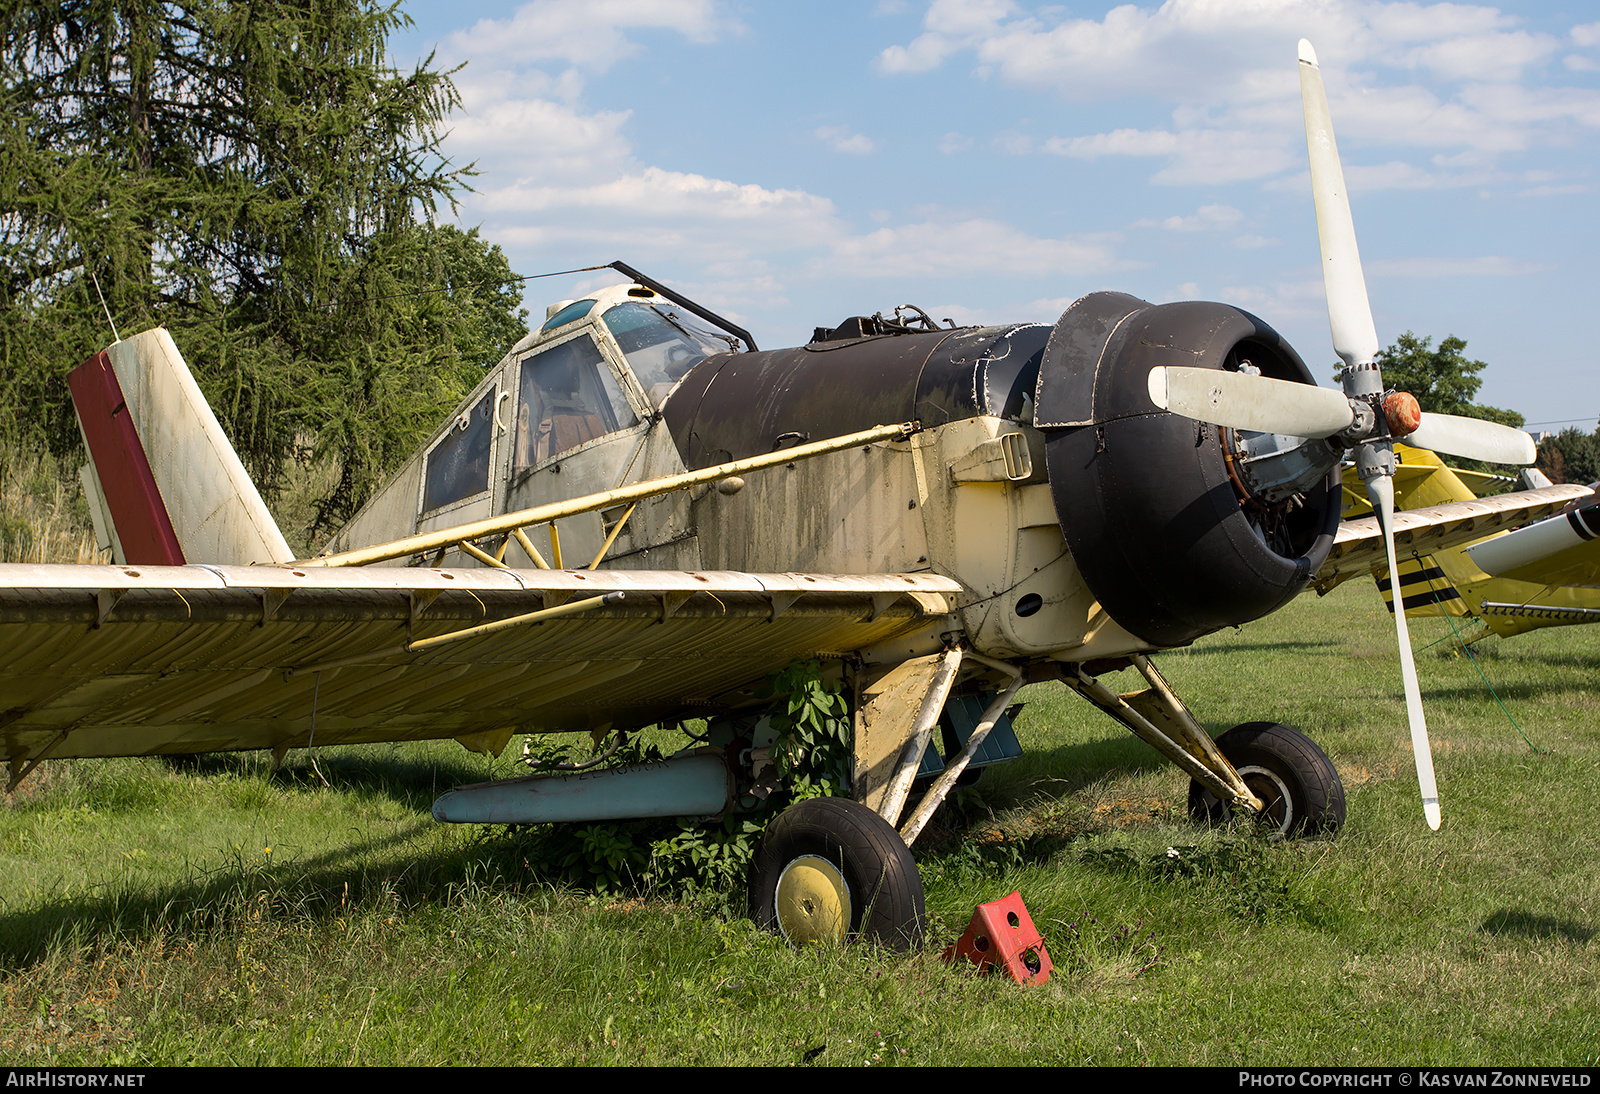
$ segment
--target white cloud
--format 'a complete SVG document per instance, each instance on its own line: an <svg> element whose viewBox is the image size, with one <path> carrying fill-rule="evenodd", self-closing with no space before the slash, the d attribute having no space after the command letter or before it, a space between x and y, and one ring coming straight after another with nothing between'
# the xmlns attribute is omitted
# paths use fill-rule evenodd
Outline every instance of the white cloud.
<svg viewBox="0 0 1600 1094"><path fill-rule="evenodd" d="M766 187L640 164L626 131L632 111L586 110L581 101L585 83L643 47L632 39L636 32L668 33L700 45L743 29L723 16L714 0L532 0L506 19L484 20L447 38L440 51L445 62L472 61L456 78L463 106L452 119L447 148L456 161L477 160L476 192L463 197L463 219L481 219L492 238L511 249L547 251L560 244L585 253L612 252L649 257L671 255L720 269L726 281L705 286L711 299L727 284L744 285L746 294L772 281L757 251L794 249L797 237L820 247L846 233L829 200L795 189ZM839 142L849 151L865 139L842 135Z"/></svg>
<svg viewBox="0 0 1600 1094"><path fill-rule="evenodd" d="M1525 68L1542 63L1560 48L1560 41L1551 36L1517 31L1510 33L1498 33L1456 37L1413 49L1405 57L1412 66L1429 68L1442 78L1505 81L1518 79Z"/></svg>
<svg viewBox="0 0 1600 1094"><path fill-rule="evenodd" d="M473 59L457 80L464 106L454 119L448 147L453 158L478 160L477 190L462 201L465 220L482 220L487 234L514 254L612 255L696 272L681 288L738 320L751 307L769 312L785 303L793 283L889 278L965 278L976 272L1020 277L1081 274L1129 267L1117 257L1114 236L1039 237L1004 221L936 208L911 211L912 224L897 224L893 210L875 210L863 225L851 224L828 198L798 188L759 184L643 163L627 132L633 114L626 110L589 110L583 104L585 84L640 48L644 31L667 32L695 44L734 30L713 3L683 0L662 3L604 0L588 4L535 0L504 21L485 21L447 40L445 60ZM941 33L965 34L1013 11L1008 3L958 3L941 0L933 14ZM877 151L877 141L844 125L812 128L810 136L838 153L862 155ZM950 132L939 143L947 154L972 146L971 138Z"/></svg>
<svg viewBox="0 0 1600 1094"><path fill-rule="evenodd" d="M1375 192L1381 190L1410 189L1430 189L1442 186L1477 184L1468 180L1455 180L1443 175L1426 171L1399 160L1379 165L1348 165L1345 169L1345 177L1348 189L1352 195ZM1309 191L1309 176L1307 176L1307 188Z"/></svg>
<svg viewBox="0 0 1600 1094"><path fill-rule="evenodd" d="M1050 153L1091 160L1107 155L1142 156L1169 155L1176 149L1179 138L1173 133L1166 131L1142 131L1134 129L1119 129L1111 132L1067 139L1053 138L1044 143L1043 149Z"/></svg>
<svg viewBox="0 0 1600 1094"><path fill-rule="evenodd" d="M981 41L998 30L1001 20L1017 11L1016 5L1006 0L934 0L924 19L925 32L906 46L891 46L881 52L876 62L878 70L887 73L911 73L927 71L940 66L953 52Z"/></svg>
<svg viewBox="0 0 1600 1094"><path fill-rule="evenodd" d="M876 64L881 72L909 75L938 67L960 56L971 57L976 72L1015 84L1053 90L1071 102L1122 98L1171 103L1172 127L1051 136L1032 147L1085 160L1117 155L1166 159L1151 181L1175 185L1209 184L1267 177L1293 167L1304 159L1293 50L1302 34L1316 42L1338 132L1357 163L1372 146L1481 151L1489 157L1586 139L1600 127L1600 90L1544 84L1552 73L1600 68L1600 61L1577 53L1562 59L1563 39L1521 27L1519 18L1486 5L1342 0L1170 0L1152 7L1121 3L1097 18L1077 18L1054 6L1024 10L1011 3L949 0L931 5L918 38L880 53ZM1390 169L1381 186L1464 185L1420 169L1404 179ZM1582 49L1600 44L1600 22L1572 27L1568 37ZM1023 141L1005 133L1005 148L1020 151Z"/></svg>
<svg viewBox="0 0 1600 1094"><path fill-rule="evenodd" d="M797 236L815 244L843 234L831 201L800 190L775 189L651 167L592 185L558 186L518 183L481 192L479 204L488 211L515 214L517 220L536 219L542 236L549 238L612 240L626 239L642 231L656 233L656 238L690 243L698 228L710 224L736 225L744 248L791 244ZM719 235L701 246L719 247L731 236Z"/></svg>
<svg viewBox="0 0 1600 1094"><path fill-rule="evenodd" d="M1310 277L1281 280L1270 286L1248 284L1223 286L1214 297L1263 317L1269 317L1275 327L1292 320L1304 322L1310 320L1325 340L1327 327L1317 323L1327 317L1325 286L1318 271L1314 271ZM1331 358L1331 350L1326 349L1326 340L1300 349L1315 373L1319 371L1314 359L1325 353Z"/></svg>
<svg viewBox="0 0 1600 1094"><path fill-rule="evenodd" d="M1174 215L1161 220L1147 219L1137 222L1133 227L1158 227L1169 231L1188 232L1229 229L1243 219L1244 214L1236 208L1223 205L1210 205L1199 208L1195 215L1187 216Z"/></svg>
<svg viewBox="0 0 1600 1094"><path fill-rule="evenodd" d="M1101 236L1054 239L1032 237L1008 224L982 217L955 221L934 220L842 238L833 245L826 266L844 275L871 277L932 277L989 272L1025 277L1053 274L1077 275L1123 267L1113 248L1114 237Z"/></svg>
<svg viewBox="0 0 1600 1094"><path fill-rule="evenodd" d="M876 142L862 134L855 133L842 126L828 126L815 128L813 135L837 152L854 155L864 155L872 153L876 148Z"/></svg>
<svg viewBox="0 0 1600 1094"><path fill-rule="evenodd" d="M627 35L632 31L670 32L700 45L743 29L720 13L717 0L530 0L505 19L485 19L446 37L439 54L445 64L466 63L454 79L463 103L450 121L449 150L457 162L477 161L483 177L514 177L521 183L564 185L614 179L640 166L631 162L631 144L623 133L632 111L584 111L581 102L586 77L598 74L642 48Z"/></svg>
<svg viewBox="0 0 1600 1094"><path fill-rule="evenodd" d="M469 58L480 65L486 62L521 65L555 61L601 73L641 48L624 33L632 29L671 30L698 44L715 41L721 33L739 29L737 24L720 16L715 0L530 0L506 20L485 19L446 38L444 49L452 57Z"/></svg>
<svg viewBox="0 0 1600 1094"><path fill-rule="evenodd" d="M1123 129L1080 138L1052 138L1041 145L1043 151L1079 159L1094 160L1106 156L1164 157L1168 162L1150 180L1160 185L1180 185L1221 183L1259 178L1282 171L1303 155L1290 141L1277 134L1246 129L1207 128L1172 131Z"/></svg>
<svg viewBox="0 0 1600 1094"><path fill-rule="evenodd" d="M452 155L462 161L477 160L492 167L493 176L538 177L549 180L586 180L605 177L624 169L631 147L622 131L632 112L601 111L587 114L568 104L541 98L518 98L505 95L503 89L477 81L459 81L464 109L453 119L449 142Z"/></svg>
<svg viewBox="0 0 1600 1094"><path fill-rule="evenodd" d="M1376 56L1387 65L1430 67L1453 74L1509 71L1544 60L1559 44L1552 36L1514 29L1516 20L1491 7L1459 4L1371 3L1360 0L1328 0L1314 5L1295 0L1168 0L1153 9L1125 3L1110 8L1101 19L1068 17L1061 8L1041 7L1029 13L1000 0L940 0L929 7L922 34L907 45L887 48L877 58L880 71L895 73L927 72L961 51L971 51L980 67L1012 82L1057 88L1070 98L1088 100L1129 95L1164 95L1188 101L1208 101L1246 89L1250 98L1294 80L1293 66L1283 62L1302 35L1317 43L1322 60ZM1585 28L1574 28L1574 40L1586 45Z"/></svg>
<svg viewBox="0 0 1600 1094"><path fill-rule="evenodd" d="M1008 155L1025 155L1031 153L1034 149L1034 139L1029 135L1013 131L1003 131L992 139L991 144L996 150Z"/></svg>
<svg viewBox="0 0 1600 1094"><path fill-rule="evenodd" d="M972 146L973 139L958 132L952 132L944 134L939 143L938 149L942 154L949 155L964 151Z"/></svg>
<svg viewBox="0 0 1600 1094"><path fill-rule="evenodd" d="M1583 184L1541 184L1518 191L1518 196L1533 197L1558 196L1572 194L1592 192L1594 186Z"/></svg>

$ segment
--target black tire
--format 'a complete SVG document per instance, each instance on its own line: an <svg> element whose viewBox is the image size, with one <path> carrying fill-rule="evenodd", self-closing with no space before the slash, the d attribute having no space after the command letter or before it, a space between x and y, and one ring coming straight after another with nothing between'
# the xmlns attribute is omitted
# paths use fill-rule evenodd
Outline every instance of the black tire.
<svg viewBox="0 0 1600 1094"><path fill-rule="evenodd" d="M894 828L868 807L845 798L822 798L803 801L789 808L768 826L751 866L748 887L749 912L757 924L796 942L870 940L902 952L921 944L926 918L923 887L912 855Z"/></svg>
<svg viewBox="0 0 1600 1094"><path fill-rule="evenodd" d="M1347 808L1341 778L1324 752L1308 737L1282 724L1267 722L1251 722L1235 726L1215 739L1224 756L1237 768L1251 790L1269 804L1259 821L1278 837L1334 835L1343 825ZM1233 811L1199 782L1190 780L1189 813L1197 821L1219 824L1226 821Z"/></svg>

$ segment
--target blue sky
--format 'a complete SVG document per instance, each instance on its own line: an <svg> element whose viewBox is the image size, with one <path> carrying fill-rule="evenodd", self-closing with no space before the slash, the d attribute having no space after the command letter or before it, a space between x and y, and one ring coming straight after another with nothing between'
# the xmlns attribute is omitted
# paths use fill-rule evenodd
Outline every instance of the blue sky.
<svg viewBox="0 0 1600 1094"><path fill-rule="evenodd" d="M414 28L390 41L400 65L435 49L463 93L444 148L479 171L456 219L500 245L522 275L623 260L741 321L765 348L801 343L813 328L909 302L959 322L1052 321L1075 297L1102 288L1155 300L1218 299L1245 307L1281 330L1326 385L1333 374L1299 101L1296 40L1310 38L1323 64L1380 341L1405 332L1466 338L1468 356L1489 362L1480 401L1524 412L1532 428L1595 427L1600 411L1596 202L1600 186L1600 25L1592 8L1556 3L1509 6L1285 0L1176 0L1157 6L979 0L758 3L741 0L486 0L469 5L407 0ZM529 282L531 310L604 284L593 275Z"/></svg>

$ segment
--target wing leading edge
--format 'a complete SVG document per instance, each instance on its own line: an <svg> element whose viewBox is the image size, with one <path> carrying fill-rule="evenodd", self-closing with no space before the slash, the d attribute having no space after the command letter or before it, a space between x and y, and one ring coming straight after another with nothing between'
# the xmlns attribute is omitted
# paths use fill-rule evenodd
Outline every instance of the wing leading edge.
<svg viewBox="0 0 1600 1094"><path fill-rule="evenodd" d="M1403 558L1423 557L1433 551L1475 541L1493 533L1523 525L1555 513L1572 500L1589 494L1587 487L1562 484L1526 491L1396 512L1394 516L1396 552ZM1375 516L1343 521L1327 560L1311 584L1323 594L1349 578L1368 575L1386 565L1382 534Z"/></svg>

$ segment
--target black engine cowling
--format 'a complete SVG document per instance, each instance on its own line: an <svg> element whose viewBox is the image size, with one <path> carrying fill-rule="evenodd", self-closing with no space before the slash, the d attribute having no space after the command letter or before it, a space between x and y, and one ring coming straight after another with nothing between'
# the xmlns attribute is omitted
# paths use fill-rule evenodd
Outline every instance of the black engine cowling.
<svg viewBox="0 0 1600 1094"><path fill-rule="evenodd" d="M1271 327L1247 312L1220 303L1188 302L1155 306L1124 294L1096 293L1076 301L1054 326L1040 368L1034 424L1045 431L1048 471L1057 514L1072 555L1091 591L1118 624L1157 647L1180 646L1213 631L1265 616L1297 595L1326 559L1340 516L1338 469L1272 517L1270 541L1230 475L1218 428L1168 413L1150 402L1147 374L1156 366L1237 367L1242 358L1271 378L1315 383L1300 357Z"/></svg>

